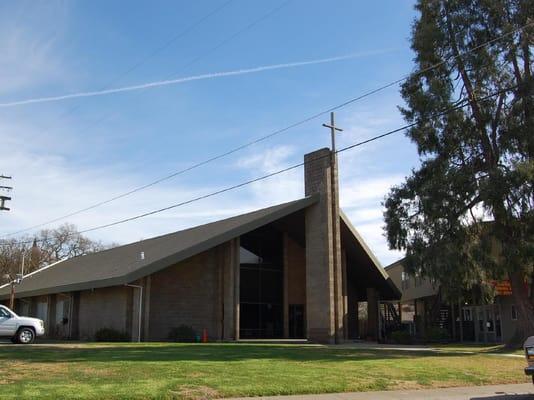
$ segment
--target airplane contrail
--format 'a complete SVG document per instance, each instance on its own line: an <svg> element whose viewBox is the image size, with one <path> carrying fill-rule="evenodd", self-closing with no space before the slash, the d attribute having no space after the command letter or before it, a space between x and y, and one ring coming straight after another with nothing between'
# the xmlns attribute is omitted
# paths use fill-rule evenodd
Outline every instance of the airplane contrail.
<svg viewBox="0 0 534 400"><path fill-rule="evenodd" d="M393 49L386 49L345 55L334 57L304 61L255 67L251 68L211 73L204 74L168 80L163 80L134 85L95 91L87 91L62 95L27 99L9 102L0 103L1 108L20 106L38 103L54 102L77 98L100 96L125 92L148 89L158 87L177 84L199 80L203 80L262 72L272 70L291 68L310 65L327 63L368 56L386 53Z"/></svg>

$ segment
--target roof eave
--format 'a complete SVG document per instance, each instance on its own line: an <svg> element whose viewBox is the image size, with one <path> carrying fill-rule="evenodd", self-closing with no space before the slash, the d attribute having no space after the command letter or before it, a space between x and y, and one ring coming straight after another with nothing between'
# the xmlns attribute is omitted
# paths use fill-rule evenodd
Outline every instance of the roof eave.
<svg viewBox="0 0 534 400"><path fill-rule="evenodd" d="M51 286L46 288L24 291L16 293L16 298L25 297L31 297L35 296L93 289L127 284L154 273L226 242L269 223L308 207L318 201L318 195L312 195L295 202L282 209L242 225L238 226L212 238L167 257L146 265L136 270L121 276L100 280L93 280L66 285L56 286ZM0 301L9 298L9 293L0 294Z"/></svg>
<svg viewBox="0 0 534 400"><path fill-rule="evenodd" d="M363 238L356 229L351 222L347 215L340 209L340 216L342 220L359 243L366 254L372 262L372 263L375 268L382 276L395 295L399 298L403 295L389 276L379 261L374 254L370 249Z"/></svg>

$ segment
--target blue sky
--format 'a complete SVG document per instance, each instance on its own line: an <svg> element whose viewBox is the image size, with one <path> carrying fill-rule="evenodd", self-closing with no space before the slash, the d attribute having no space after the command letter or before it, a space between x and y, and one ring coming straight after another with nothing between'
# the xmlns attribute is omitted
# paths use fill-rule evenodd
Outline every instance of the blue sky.
<svg viewBox="0 0 534 400"><path fill-rule="evenodd" d="M192 2L179 1L129 2L80 1L6 2L0 3L0 103L103 89L163 80L277 64L297 62L354 54L360 55L348 60L197 81L117 94L0 108L0 138L3 144L0 172L13 175L12 211L1 215L3 232L8 233L71 212L128 190L286 126L402 76L413 69L409 38L414 13L412 1L297 0L287 1L205 0ZM123 218L198 196L300 162L304 153L329 145L329 134L321 125L327 118L315 120L243 151L116 202L68 219L82 229ZM340 154L341 204L384 266L401 256L388 250L383 235L381 201L391 185L400 183L418 162L415 146L401 134ZM242 189L138 221L91 233L92 238L124 243L218 219L303 196L301 169ZM346 130L339 137L339 147L362 140L404 124L396 107L402 103L396 86L336 112L339 125ZM147 57L192 24L216 9L220 9L153 57ZM125 75L130 68L142 61L139 67Z"/></svg>

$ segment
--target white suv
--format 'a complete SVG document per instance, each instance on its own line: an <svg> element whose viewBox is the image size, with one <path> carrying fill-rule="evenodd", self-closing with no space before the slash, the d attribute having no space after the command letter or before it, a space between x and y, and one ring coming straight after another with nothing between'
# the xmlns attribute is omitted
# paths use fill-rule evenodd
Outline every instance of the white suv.
<svg viewBox="0 0 534 400"><path fill-rule="evenodd" d="M19 316L8 308L0 304L0 337L9 337L14 343L29 344L33 342L37 336L41 336L45 334L44 322L39 319Z"/></svg>

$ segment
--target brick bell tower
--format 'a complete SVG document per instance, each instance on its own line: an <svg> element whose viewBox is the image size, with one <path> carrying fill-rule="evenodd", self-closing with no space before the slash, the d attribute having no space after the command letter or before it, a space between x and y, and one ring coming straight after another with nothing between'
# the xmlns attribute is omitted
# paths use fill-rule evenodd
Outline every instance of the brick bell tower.
<svg viewBox="0 0 534 400"><path fill-rule="evenodd" d="M304 156L305 196L315 195L319 197L319 201L306 210L305 219L306 247L306 306L307 336L310 341L322 343L339 343L344 340L343 311L343 299L342 295L343 285L341 254L340 222L337 157L335 149L335 131L340 129L335 127L332 113L331 118L331 125L324 125L332 130L332 149L324 148L308 154Z"/></svg>

